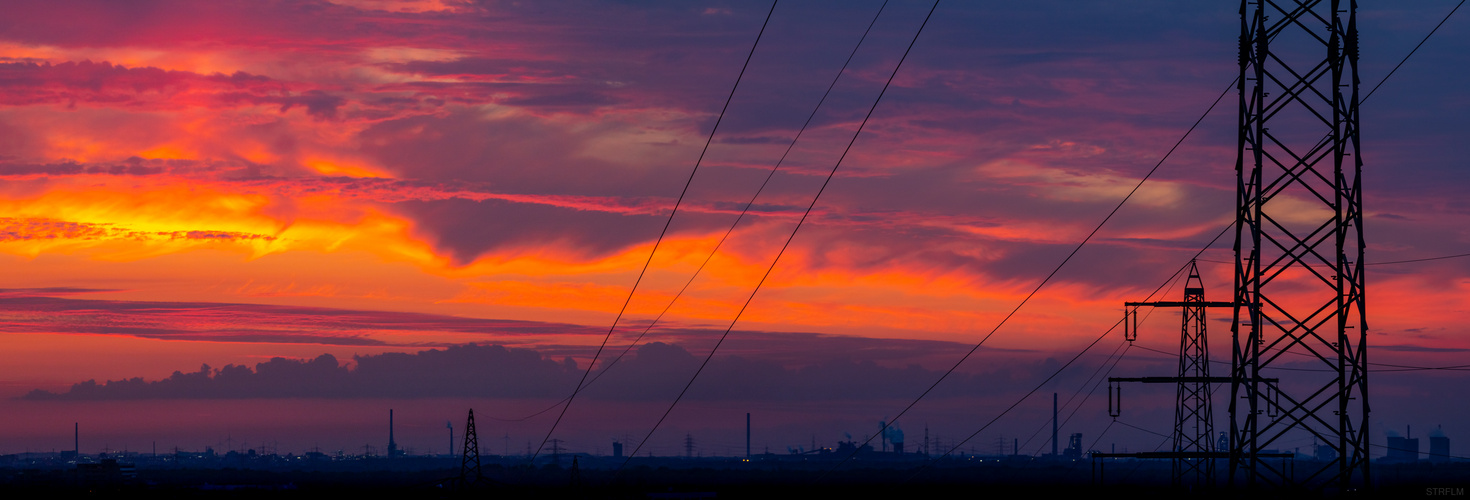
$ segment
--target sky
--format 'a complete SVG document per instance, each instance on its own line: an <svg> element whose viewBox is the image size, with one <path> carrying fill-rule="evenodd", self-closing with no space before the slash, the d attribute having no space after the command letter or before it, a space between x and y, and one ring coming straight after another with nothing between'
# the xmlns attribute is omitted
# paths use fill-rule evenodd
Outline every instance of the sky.
<svg viewBox="0 0 1470 500"><path fill-rule="evenodd" d="M95 430L82 451L275 443L283 452L380 442L387 408L399 408L400 441L421 451L445 449L444 425L473 405L512 452L546 434L548 413L520 421L570 393L624 303L705 143L771 5L751 2L166 1L26 2L0 20L0 346L0 419L0 453L70 448L70 421ZM1043 2L943 2L807 220L711 364L650 446L672 455L689 433L713 455L736 445L747 410L772 450L872 433L993 329L1151 169L1236 75L1237 3ZM629 353L574 404L558 434L577 450L607 453L610 441L644 434L726 329L845 147L929 8L928 2L890 2L804 134L744 219L658 325L649 326L715 246L820 99L882 2L779 3L682 202L599 365ZM1099 233L904 424L912 438L926 424L948 437L969 434L1118 321L1122 302L1145 298L1234 218L1235 96L1232 92ZM1462 12L1449 20L1361 109L1369 263L1470 253L1470 142L1468 23ZM1469 348L1470 258L1370 266L1368 298L1374 361L1421 366L1461 365ZM1387 372L1373 379L1377 428L1444 426L1450 436L1468 436L1463 372ZM1448 1L1361 6L1363 90L1376 85L1454 6ZM1116 373L1170 373L1169 357L1126 346L1114 334L1044 389L1073 395L1109 352L1129 351ZM977 446L1028 433L1048 409L1039 396L977 439ZM1200 257L1208 297L1220 300L1231 281L1229 240ZM1177 313L1158 313L1138 345L1171 352ZM1170 394L1141 395L1138 423L1167 430ZM1103 407L1078 395L1075 425L1091 439L1107 424ZM1112 430L1105 443L1151 448L1158 437ZM1211 321L1216 359L1226 359L1224 314Z"/></svg>

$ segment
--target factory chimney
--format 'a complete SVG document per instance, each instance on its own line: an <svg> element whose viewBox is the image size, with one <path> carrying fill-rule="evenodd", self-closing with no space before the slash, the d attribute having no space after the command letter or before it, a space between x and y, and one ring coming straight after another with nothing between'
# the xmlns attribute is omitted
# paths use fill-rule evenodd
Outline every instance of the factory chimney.
<svg viewBox="0 0 1470 500"><path fill-rule="evenodd" d="M1051 442L1052 446L1052 450L1051 455L1054 457L1058 456L1058 413L1058 393L1054 392L1053 405L1052 434L1052 438Z"/></svg>
<svg viewBox="0 0 1470 500"><path fill-rule="evenodd" d="M394 439L393 410L390 408L389 417L389 439L387 453L389 458L393 458L399 454L396 443Z"/></svg>

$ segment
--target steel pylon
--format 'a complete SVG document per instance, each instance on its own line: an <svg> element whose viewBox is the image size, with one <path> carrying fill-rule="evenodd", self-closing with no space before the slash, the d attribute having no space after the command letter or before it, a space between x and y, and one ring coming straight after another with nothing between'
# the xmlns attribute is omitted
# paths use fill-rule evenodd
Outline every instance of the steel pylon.
<svg viewBox="0 0 1470 500"><path fill-rule="evenodd" d="M1138 458L1169 458L1172 462L1172 481L1176 486L1211 487L1216 485L1216 461L1223 456L1216 446L1213 417L1212 385L1232 382L1229 377L1211 377L1209 367L1208 337L1205 310L1209 307L1225 308L1234 306L1233 302L1209 302L1205 300L1204 285L1195 261L1190 261L1182 301L1125 302L1125 340L1134 341L1137 335L1137 315L1139 307L1179 307L1182 313L1177 377L1113 377L1109 379L1110 414L1115 417L1121 414L1121 388L1112 385L1121 382L1167 383L1176 384L1175 418L1172 436L1174 447L1168 453L1106 454L1110 456Z"/></svg>
<svg viewBox="0 0 1470 500"><path fill-rule="evenodd" d="M1230 482L1236 486L1271 487L1290 485L1345 491L1369 487L1367 340L1359 119L1358 39L1355 0L1241 0L1241 22L1237 177L1238 181L1230 421ZM1313 438L1327 444L1310 460L1274 458Z"/></svg>
<svg viewBox="0 0 1470 500"><path fill-rule="evenodd" d="M1176 414L1174 432L1174 451L1179 452L1213 452L1215 447L1209 365L1207 330L1205 320L1204 287L1196 265L1192 260L1186 284L1183 303L1178 374L1179 380L1176 391ZM1198 485L1215 485L1215 460L1208 458L1179 458L1173 462L1174 482L1181 483L1188 481Z"/></svg>
<svg viewBox="0 0 1470 500"><path fill-rule="evenodd" d="M464 436L464 441L462 449L462 464L459 479L464 485L479 481L483 478L482 473L477 434L472 408L468 413Z"/></svg>

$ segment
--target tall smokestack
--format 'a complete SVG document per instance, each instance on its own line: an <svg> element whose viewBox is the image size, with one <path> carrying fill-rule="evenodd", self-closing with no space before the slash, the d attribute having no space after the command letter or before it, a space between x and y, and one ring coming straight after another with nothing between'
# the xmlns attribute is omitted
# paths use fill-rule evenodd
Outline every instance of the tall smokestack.
<svg viewBox="0 0 1470 500"><path fill-rule="evenodd" d="M393 409L390 409L389 420L389 432L388 453L388 457L392 458L398 454L396 443L394 439L394 434Z"/></svg>
<svg viewBox="0 0 1470 500"><path fill-rule="evenodd" d="M746 420L746 457L747 459L751 457L751 414L747 411Z"/></svg>
<svg viewBox="0 0 1470 500"><path fill-rule="evenodd" d="M1052 456L1058 456L1058 413L1059 415L1058 406L1058 393L1054 392L1053 405L1053 413L1052 446Z"/></svg>
<svg viewBox="0 0 1470 500"><path fill-rule="evenodd" d="M80 458L79 439L79 423L74 422L74 451L77 457Z"/></svg>

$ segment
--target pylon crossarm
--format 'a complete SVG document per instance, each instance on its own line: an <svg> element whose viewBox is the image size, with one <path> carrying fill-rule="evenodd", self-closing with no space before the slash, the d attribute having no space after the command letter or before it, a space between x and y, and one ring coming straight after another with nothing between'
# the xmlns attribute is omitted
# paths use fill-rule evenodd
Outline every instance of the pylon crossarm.
<svg viewBox="0 0 1470 500"><path fill-rule="evenodd" d="M1159 307L1213 307L1222 308L1235 306L1234 302L1213 301L1205 302L1171 301L1157 301L1155 302L1125 302L1125 307L1140 307L1144 306Z"/></svg>

